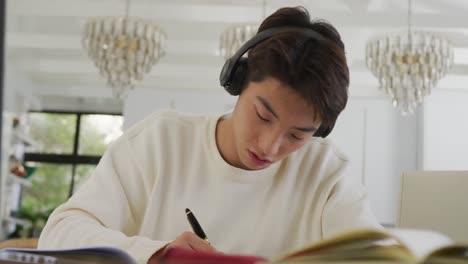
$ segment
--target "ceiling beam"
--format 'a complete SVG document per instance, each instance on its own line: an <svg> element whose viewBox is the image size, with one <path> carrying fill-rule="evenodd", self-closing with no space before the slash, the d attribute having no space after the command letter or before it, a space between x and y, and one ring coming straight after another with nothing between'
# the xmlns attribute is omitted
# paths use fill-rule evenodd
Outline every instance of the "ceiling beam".
<svg viewBox="0 0 468 264"><path fill-rule="evenodd" d="M81 40L79 36L54 34L24 33L9 33L6 38L7 56L10 51L19 54L26 50L33 50L53 52L57 52L57 54L67 54L67 52L73 52L74 56L81 56L85 58L86 54L81 45ZM219 52L219 44L217 41L201 40L193 40L181 41L168 39L166 43L166 55L209 56L209 57L218 56ZM342 35L348 52L349 59L359 58L363 58L365 54L365 42L374 36L370 30L360 30L344 31ZM456 52L468 49L468 34L450 31L444 34L453 44L456 49ZM455 53L457 60L465 60L465 56L459 56Z"/></svg>
<svg viewBox="0 0 468 264"><path fill-rule="evenodd" d="M47 34L31 33L12 33L7 34L6 43L8 48L38 49L73 50L82 50L81 39L79 36L75 35ZM166 54L186 54L217 55L219 47L219 43L214 41L204 40L196 40L184 41L184 42L172 39L168 39L166 42Z"/></svg>
<svg viewBox="0 0 468 264"><path fill-rule="evenodd" d="M81 60L77 61L61 60L41 59L33 61L28 60L22 61L18 61L16 66L20 70L28 72L51 73L68 74L66 73L75 74L92 74L99 75L98 69L93 64L92 60ZM210 65L202 64L193 61L191 64L176 64L158 63L153 66L151 72L145 75L162 76L169 76L179 78L182 76L201 76L205 75L210 76L216 72L216 79L222 66L222 63Z"/></svg>
<svg viewBox="0 0 468 264"><path fill-rule="evenodd" d="M219 76L219 67L202 67L198 68L192 65L179 66L175 65L156 65L152 72L145 76L138 86L148 87L171 88L178 89L180 88L189 89L194 86L198 86L204 89L211 89L219 87L218 74ZM57 81L61 84L70 86L79 85L87 86L92 85L96 85L105 86L105 79L99 75L94 67L87 64L78 65L75 63L66 63L60 62L46 61L40 64L41 70L28 70L23 67L19 69L25 70L32 77L33 81L37 81L45 83L53 83ZM450 89L462 89L467 90L468 76L466 73L468 70L468 65L455 65L447 75L442 78L439 87ZM361 63L351 66L351 86L354 87L368 86L377 87L378 83L377 78ZM30 64L29 67L35 68L38 66Z"/></svg>
<svg viewBox="0 0 468 264"><path fill-rule="evenodd" d="M369 8L369 4L370 4L372 0L355 0L351 1L345 0L340 1L352 12L355 13L361 13L359 14L365 13L367 12Z"/></svg>
<svg viewBox="0 0 468 264"><path fill-rule="evenodd" d="M8 16L8 33L29 33L52 34L81 36L83 26L87 19L83 17L82 18L72 17L57 17L35 16ZM221 32L231 24L224 22L194 22L169 20L164 20L158 19L156 22L166 33L169 39L180 40L210 40L217 41Z"/></svg>
<svg viewBox="0 0 468 264"><path fill-rule="evenodd" d="M144 1L131 3L131 15L154 20L180 21L191 22L205 22L240 23L245 22L258 23L262 19L263 13L261 6L247 5L209 4L205 3L195 4L172 3L168 1L161 1L155 2ZM108 0L96 1L54 0L13 0L8 6L8 16L69 17L106 16L118 16L124 14L124 2L120 8L115 1ZM365 26L382 27L397 27L406 26L407 14L405 10L397 9L384 10L380 11L359 12L359 16L354 12L332 11L311 6L310 10L311 16L324 18L341 27ZM453 10L449 13L418 13L415 9L412 19L412 24L416 27L453 28L468 28L468 21L465 10ZM279 7L269 5L267 13L275 11Z"/></svg>
<svg viewBox="0 0 468 264"><path fill-rule="evenodd" d="M108 97L112 96L111 88L107 87L103 79L97 76L86 74L61 76L60 74L50 79L51 76L33 74L33 78L36 84L33 94L38 95L82 96L91 97ZM141 82L136 84L135 89L153 89L175 91L184 90L191 91L195 90L204 91L224 91L216 80L210 80L194 77L175 80L171 78L149 76ZM385 93L378 88L378 82L370 73L362 72L356 72L352 76L350 87L350 96L369 96L386 97ZM435 89L468 92L468 88L462 84L468 82L468 76L446 76L440 81Z"/></svg>
<svg viewBox="0 0 468 264"><path fill-rule="evenodd" d="M172 3L168 1L149 2L149 1L134 2L130 6L130 16L137 16L143 18L152 19L194 21L217 22L215 21L233 22L248 21L253 19L258 20L262 18L262 10L261 6L247 6L204 4L195 4L191 5L178 3ZM8 7L8 15L35 16L69 16L73 17L96 16L123 16L125 13L125 3L123 0L120 7L116 1L107 0L95 1L53 0L44 0L39 2L32 0L13 0Z"/></svg>
<svg viewBox="0 0 468 264"><path fill-rule="evenodd" d="M210 76L213 74L218 75L224 61L220 58L219 60L212 57L211 61L203 61L197 60L198 56L195 56L190 59L185 59L181 56L177 56L172 59L168 55L166 60L162 60L154 65L149 75L158 76L170 76L175 77L182 76L198 76L202 75ZM73 60L63 59L38 59L32 60L26 57L15 60L16 65L19 70L30 72L50 73L94 74L98 75L98 71L90 59ZM468 58L466 63L453 65L448 74L453 75L467 75L468 71ZM350 71L368 71L367 67L363 59L355 59L350 62ZM468 49L464 49L463 52L468 54Z"/></svg>
<svg viewBox="0 0 468 264"><path fill-rule="evenodd" d="M36 84L36 94L61 95L66 95L68 91L73 91L76 95L80 94L84 95L88 94L93 95L96 93L104 97L111 94L111 89L107 86L105 81L101 76L88 74L48 74L32 73L31 78ZM203 76L187 76L183 78L175 79L172 77L168 77L146 76L142 81L135 84L135 89L158 89L181 90L206 90L210 91L222 89L217 78L208 79Z"/></svg>
<svg viewBox="0 0 468 264"><path fill-rule="evenodd" d="M422 2L429 6L432 10L438 13L450 13L456 10L460 12L462 11L466 12L468 10L468 6L466 5L464 1L453 1L427 0L423 0L425 1L420 1Z"/></svg>

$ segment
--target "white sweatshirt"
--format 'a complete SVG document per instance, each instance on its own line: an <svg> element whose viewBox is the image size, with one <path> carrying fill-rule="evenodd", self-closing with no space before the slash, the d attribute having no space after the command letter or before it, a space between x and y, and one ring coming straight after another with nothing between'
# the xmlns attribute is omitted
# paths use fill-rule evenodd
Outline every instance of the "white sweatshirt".
<svg viewBox="0 0 468 264"><path fill-rule="evenodd" d="M168 111L155 113L130 129L108 148L93 174L69 200L54 211L40 237L39 248L43 249L94 246L114 246L122 249L142 263L146 263L152 254L185 231L192 231L185 214L185 208L190 208L196 216L213 246L226 253L254 254L269 257L343 231L358 228L381 228L371 211L363 187L352 184L344 169L349 161L326 140L315 138L285 159L259 171L247 171L232 166L225 162L218 151L215 139L216 126L219 116L192 116Z"/></svg>

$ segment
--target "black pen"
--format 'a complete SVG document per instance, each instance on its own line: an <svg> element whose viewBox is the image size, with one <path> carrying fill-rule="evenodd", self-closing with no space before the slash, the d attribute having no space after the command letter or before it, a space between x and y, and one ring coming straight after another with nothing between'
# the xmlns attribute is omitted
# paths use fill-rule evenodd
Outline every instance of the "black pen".
<svg viewBox="0 0 468 264"><path fill-rule="evenodd" d="M196 235L203 239L210 244L210 243L207 237L197 220L191 210L187 208L185 210L187 217L188 220L193 230Z"/></svg>

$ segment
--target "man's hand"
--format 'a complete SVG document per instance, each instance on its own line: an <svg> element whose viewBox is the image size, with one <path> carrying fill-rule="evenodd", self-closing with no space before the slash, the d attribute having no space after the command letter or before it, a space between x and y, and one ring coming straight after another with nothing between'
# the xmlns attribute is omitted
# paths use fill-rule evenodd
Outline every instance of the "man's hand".
<svg viewBox="0 0 468 264"><path fill-rule="evenodd" d="M217 252L217 250L206 241L202 239L195 234L191 232L186 231L180 235L173 241L169 243L164 247L156 252L156 253L152 255L147 264L157 263L158 258L165 255L167 251L171 248L177 247L181 248L190 249L196 251L200 251Z"/></svg>

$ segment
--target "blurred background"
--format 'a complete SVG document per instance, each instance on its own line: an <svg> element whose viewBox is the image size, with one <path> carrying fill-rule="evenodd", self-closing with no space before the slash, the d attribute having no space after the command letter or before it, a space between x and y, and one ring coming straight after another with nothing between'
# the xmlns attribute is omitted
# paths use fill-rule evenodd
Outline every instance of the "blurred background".
<svg viewBox="0 0 468 264"><path fill-rule="evenodd" d="M348 173L367 187L371 204L381 223L388 227L396 225L402 171L414 170L468 170L468 103L468 2L463 0L353 0L268 0L53 0L5 0L6 11L3 101L1 197L0 202L1 238L38 236L51 210L68 199L95 167L107 146L129 127L155 110L168 109L196 113L220 113L231 110L237 98L228 95L219 84L218 76L226 57L250 36L265 17L284 6L305 6L313 18L324 18L336 26L345 43L351 78L349 103L330 137L352 160ZM418 93L422 102L408 111L397 96L400 90L389 86L406 86L386 80L389 74L399 75L397 70L380 65L378 55L391 49L405 49L405 36L411 31L426 30L428 35L414 37L414 46L422 44L421 67L437 67L421 81L434 84L431 94ZM435 39L433 44L431 37L440 35L442 40ZM402 34L401 39L393 34Z"/></svg>

